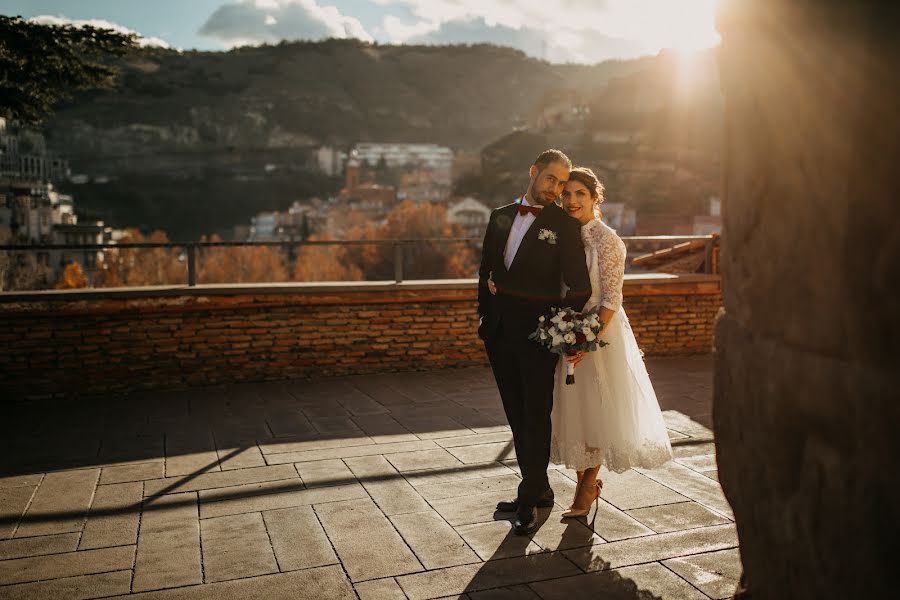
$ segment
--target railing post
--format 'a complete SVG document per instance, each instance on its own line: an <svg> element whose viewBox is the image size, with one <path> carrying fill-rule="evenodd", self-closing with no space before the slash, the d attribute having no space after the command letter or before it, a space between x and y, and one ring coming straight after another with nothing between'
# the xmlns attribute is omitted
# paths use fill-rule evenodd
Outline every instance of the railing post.
<svg viewBox="0 0 900 600"><path fill-rule="evenodd" d="M706 240L704 250L705 257L704 258L704 271L707 275L712 273L712 261L713 243L713 239L710 235L710 238Z"/></svg>
<svg viewBox="0 0 900 600"><path fill-rule="evenodd" d="M188 286L196 286L196 244L189 244L186 246L188 266Z"/></svg>
<svg viewBox="0 0 900 600"><path fill-rule="evenodd" d="M394 268L395 282L400 284L403 280L403 263L404 255L402 242L396 242L394 245Z"/></svg>

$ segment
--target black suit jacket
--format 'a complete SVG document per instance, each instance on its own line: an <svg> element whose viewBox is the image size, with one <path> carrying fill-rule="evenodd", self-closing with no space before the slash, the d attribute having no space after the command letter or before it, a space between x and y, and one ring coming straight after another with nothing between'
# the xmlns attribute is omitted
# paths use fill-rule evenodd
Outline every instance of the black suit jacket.
<svg viewBox="0 0 900 600"><path fill-rule="evenodd" d="M478 308L481 319L478 336L487 341L496 336L498 328L502 327L504 338L525 340L537 327L538 318L549 313L551 308L567 306L580 310L591 296L591 286L580 230L580 223L554 204L544 207L524 236L509 270L506 269L503 256L513 221L517 213L517 204L513 203L496 209L492 212L484 238L479 276ZM556 244L537 239L542 228L556 233ZM486 285L490 274L499 291L493 296ZM565 299L561 295L561 283L569 287Z"/></svg>

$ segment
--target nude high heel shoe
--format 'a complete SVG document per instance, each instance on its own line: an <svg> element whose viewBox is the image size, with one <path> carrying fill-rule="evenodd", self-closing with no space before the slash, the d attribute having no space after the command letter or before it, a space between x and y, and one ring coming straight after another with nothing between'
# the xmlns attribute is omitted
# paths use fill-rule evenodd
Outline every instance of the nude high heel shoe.
<svg viewBox="0 0 900 600"><path fill-rule="evenodd" d="M594 486L594 495L587 509L577 509L571 508L562 514L562 518L574 518L587 516L590 512L593 504L595 504L598 511L599 509L599 498L602 487L602 482L598 479Z"/></svg>

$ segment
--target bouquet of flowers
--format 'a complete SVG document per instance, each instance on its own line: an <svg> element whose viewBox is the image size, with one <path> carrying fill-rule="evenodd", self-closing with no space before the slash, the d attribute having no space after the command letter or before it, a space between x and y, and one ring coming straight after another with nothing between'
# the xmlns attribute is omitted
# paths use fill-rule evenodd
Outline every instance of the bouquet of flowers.
<svg viewBox="0 0 900 600"><path fill-rule="evenodd" d="M594 351L609 344L597 338L604 326L595 311L577 312L571 308L553 308L551 314L539 317L537 329L531 334L529 338L548 348L551 352L561 355L573 355L580 351L584 352ZM573 364L567 362L567 371L566 384L574 384L575 380L574 375L575 368Z"/></svg>

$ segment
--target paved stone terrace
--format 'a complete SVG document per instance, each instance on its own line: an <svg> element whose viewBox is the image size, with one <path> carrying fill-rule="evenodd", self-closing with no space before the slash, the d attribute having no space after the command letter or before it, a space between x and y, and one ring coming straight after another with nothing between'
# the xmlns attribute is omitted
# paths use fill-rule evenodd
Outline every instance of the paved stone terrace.
<svg viewBox="0 0 900 600"><path fill-rule="evenodd" d="M593 532L584 522L561 522L560 515L574 491L574 473L557 468L550 472L559 505L542 513L546 521L531 539L512 535L509 515L493 513L496 501L513 495L518 479L509 430L489 370L477 369L371 376L311 382L266 383L182 392L155 393L4 410L0 465L0 598L89 598L110 597L225 600L255 598L465 599L720 598L729 597L741 569L731 512L718 485L710 430L711 360L702 357L648 361L675 446L677 459L660 470L601 475L605 485Z"/></svg>

